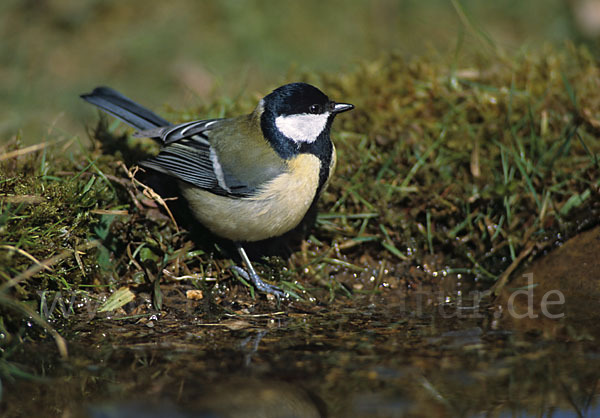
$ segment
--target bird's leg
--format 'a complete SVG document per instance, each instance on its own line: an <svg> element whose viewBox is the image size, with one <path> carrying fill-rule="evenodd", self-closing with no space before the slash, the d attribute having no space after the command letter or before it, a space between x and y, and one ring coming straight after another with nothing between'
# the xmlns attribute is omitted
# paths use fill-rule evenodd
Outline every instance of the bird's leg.
<svg viewBox="0 0 600 418"><path fill-rule="evenodd" d="M281 289L276 286L265 283L258 275L254 269L243 247L239 243L235 243L238 251L243 261L246 266L248 271L245 270L238 266L231 267L246 280L250 282L254 285L257 290L263 293L272 294L276 296L277 298L284 297L285 293Z"/></svg>

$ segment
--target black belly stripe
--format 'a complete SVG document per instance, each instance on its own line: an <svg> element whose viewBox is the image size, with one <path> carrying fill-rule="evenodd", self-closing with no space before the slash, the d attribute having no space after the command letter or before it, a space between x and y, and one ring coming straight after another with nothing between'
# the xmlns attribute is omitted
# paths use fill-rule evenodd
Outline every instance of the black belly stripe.
<svg viewBox="0 0 600 418"><path fill-rule="evenodd" d="M316 194L316 198L319 196L323 188L327 183L331 174L331 167L333 156L333 145L329 141L330 149L327 157L320 159L319 185Z"/></svg>
<svg viewBox="0 0 600 418"><path fill-rule="evenodd" d="M300 148L300 152L310 153L316 156L320 161L319 184L315 197L318 197L321 191L329 179L330 173L330 168L333 156L333 145L330 139L330 129L328 125L315 142L309 144L304 142Z"/></svg>

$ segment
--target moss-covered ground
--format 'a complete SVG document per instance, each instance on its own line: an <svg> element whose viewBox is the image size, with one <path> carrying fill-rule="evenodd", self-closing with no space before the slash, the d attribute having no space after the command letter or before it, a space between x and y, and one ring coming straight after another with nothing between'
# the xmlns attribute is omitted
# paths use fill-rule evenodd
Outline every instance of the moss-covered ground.
<svg viewBox="0 0 600 418"><path fill-rule="evenodd" d="M600 72L597 60L584 49L568 45L510 56L480 56L464 61L434 53L409 60L390 54L343 74L290 75L288 81L303 80L317 85L335 100L353 103L357 109L336 119L332 135L338 151L338 169L319 205L316 220L301 242L291 242L289 256L256 257L256 266L261 276L289 292L290 299L279 301L259 295L228 268L236 262L230 247L204 234L192 236L178 219L173 220L160 201L130 177L136 161L157 148L148 140L131 138L131 131L111 119L92 120L89 138L49 138L39 145L23 146L18 136L0 148L0 329L2 352L0 374L8 378L27 373L10 361L11 351L27 340L53 335L62 351L66 342L58 334L69 334L70 318L89 313L89 304L111 311L103 302L121 288L122 303L112 298L114 316L138 318L177 308L164 304L163 290L176 288L194 304L194 315L213 319L232 312L258 313L325 305L360 294L375 294L453 279L482 291L508 279L512 271L582 230L598 223L600 207L600 95ZM244 93L235 100L220 98L201 108L165 109L163 115L174 121L230 116L250 112L265 91ZM61 314L46 309L58 296L77 302Z"/></svg>

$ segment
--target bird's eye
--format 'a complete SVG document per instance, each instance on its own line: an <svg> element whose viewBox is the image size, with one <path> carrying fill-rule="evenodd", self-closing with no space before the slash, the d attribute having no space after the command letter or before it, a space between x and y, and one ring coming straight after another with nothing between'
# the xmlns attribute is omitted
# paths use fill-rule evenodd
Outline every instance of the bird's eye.
<svg viewBox="0 0 600 418"><path fill-rule="evenodd" d="M321 106L317 104L314 104L309 107L309 112L312 114L317 114L321 113Z"/></svg>

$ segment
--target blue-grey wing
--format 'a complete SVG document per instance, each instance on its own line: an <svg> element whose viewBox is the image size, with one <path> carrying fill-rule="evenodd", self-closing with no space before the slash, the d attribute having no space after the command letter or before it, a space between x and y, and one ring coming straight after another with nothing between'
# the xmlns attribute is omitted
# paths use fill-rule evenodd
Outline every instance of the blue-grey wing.
<svg viewBox="0 0 600 418"><path fill-rule="evenodd" d="M163 148L156 157L140 162L141 165L174 177L215 194L239 198L251 196L257 189L226 173L219 163L215 153L208 143L203 143L193 139L182 139Z"/></svg>
<svg viewBox="0 0 600 418"><path fill-rule="evenodd" d="M185 139L195 139L199 140L203 139L207 139L206 132L213 129L226 119L208 119L188 122L180 124L163 126L151 129L139 131L134 134L135 137L144 137L156 139L166 145Z"/></svg>
<svg viewBox="0 0 600 418"><path fill-rule="evenodd" d="M159 154L152 158L142 161L140 165L174 177L215 194L239 198L250 196L256 191L256 185L250 185L230 174L220 163L217 155L210 143L208 132L225 119L214 119L210 120L198 121L137 132L136 135L158 139L164 144Z"/></svg>

